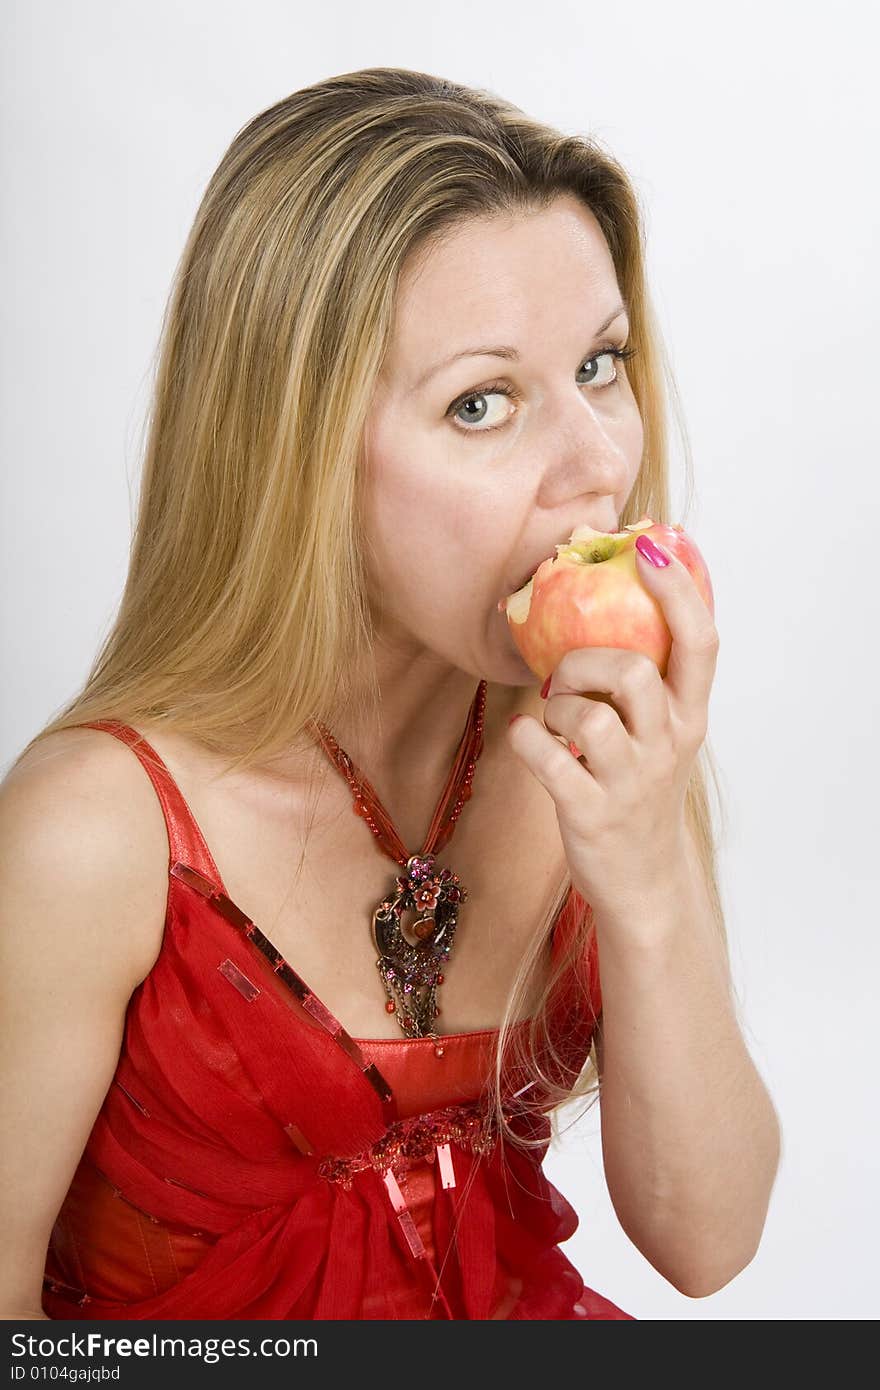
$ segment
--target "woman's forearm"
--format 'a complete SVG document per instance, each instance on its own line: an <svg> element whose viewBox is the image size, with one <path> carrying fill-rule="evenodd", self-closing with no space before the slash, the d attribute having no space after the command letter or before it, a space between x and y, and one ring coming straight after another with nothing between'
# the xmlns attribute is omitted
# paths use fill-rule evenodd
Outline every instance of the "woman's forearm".
<svg viewBox="0 0 880 1390"><path fill-rule="evenodd" d="M696 1298L717 1291L747 1265L758 1248L782 1147L779 1124L771 1099L749 1055L736 1020L728 982L727 965L691 845L691 859L674 867L664 890L642 906L639 920L596 921L602 994L600 1111L604 1166L610 1195L622 1228L648 1261L683 1293Z"/></svg>

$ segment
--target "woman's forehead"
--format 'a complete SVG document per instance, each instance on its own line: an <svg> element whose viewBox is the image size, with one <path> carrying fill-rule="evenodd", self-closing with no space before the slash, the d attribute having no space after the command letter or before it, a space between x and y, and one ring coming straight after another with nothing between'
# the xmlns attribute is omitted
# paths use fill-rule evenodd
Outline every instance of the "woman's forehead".
<svg viewBox="0 0 880 1390"><path fill-rule="evenodd" d="M474 219L421 257L413 271L400 277L386 367L389 374L406 373L411 390L419 388L440 364L495 344L524 348L530 336L563 313L582 324L584 314L592 320L617 293L616 272L604 237L590 210L580 205L576 224L570 209L559 216L555 208L522 217L514 227L509 216L497 219ZM535 221L539 216L546 220L540 228Z"/></svg>

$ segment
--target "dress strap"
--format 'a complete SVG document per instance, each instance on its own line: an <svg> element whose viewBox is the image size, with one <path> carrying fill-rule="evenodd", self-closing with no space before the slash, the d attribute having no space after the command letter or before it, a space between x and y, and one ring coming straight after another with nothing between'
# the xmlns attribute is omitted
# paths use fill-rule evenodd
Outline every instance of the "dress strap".
<svg viewBox="0 0 880 1390"><path fill-rule="evenodd" d="M181 861L207 877L221 892L225 891L219 872L203 835L184 797L167 766L155 750L137 730L117 719L94 720L70 727L90 727L109 733L128 745L138 758L150 778L162 807L169 841L169 871L174 862Z"/></svg>

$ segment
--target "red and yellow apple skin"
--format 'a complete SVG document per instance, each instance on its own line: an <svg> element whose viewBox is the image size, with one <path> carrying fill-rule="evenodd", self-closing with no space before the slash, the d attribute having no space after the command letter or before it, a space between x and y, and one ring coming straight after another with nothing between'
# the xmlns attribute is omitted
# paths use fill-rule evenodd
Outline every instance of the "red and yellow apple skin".
<svg viewBox="0 0 880 1390"><path fill-rule="evenodd" d="M567 651L584 647L615 647L641 652L650 657L664 677L673 640L661 608L639 579L634 542L644 533L671 552L686 567L714 619L714 597L708 569L694 541L680 527L656 522L644 515L638 522L615 533L598 532L587 526L576 527L567 543L556 546L556 555L543 561L527 584L499 603L499 609L505 612L513 640L525 663L542 680L552 672Z"/></svg>

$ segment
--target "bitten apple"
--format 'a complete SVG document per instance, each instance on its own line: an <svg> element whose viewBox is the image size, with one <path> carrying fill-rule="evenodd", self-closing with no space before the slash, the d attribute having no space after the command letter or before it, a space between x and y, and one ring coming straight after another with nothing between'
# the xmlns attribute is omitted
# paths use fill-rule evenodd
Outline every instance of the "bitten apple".
<svg viewBox="0 0 880 1390"><path fill-rule="evenodd" d="M556 555L543 560L527 584L500 602L498 609L505 612L514 642L527 665L542 680L553 671L566 651L589 646L625 648L647 654L664 677L673 640L659 604L640 581L634 544L639 534L646 534L673 554L688 570L714 618L714 597L708 569L695 543L680 526L656 523L647 515L617 533L602 533L584 525L575 528L568 542L556 546Z"/></svg>

